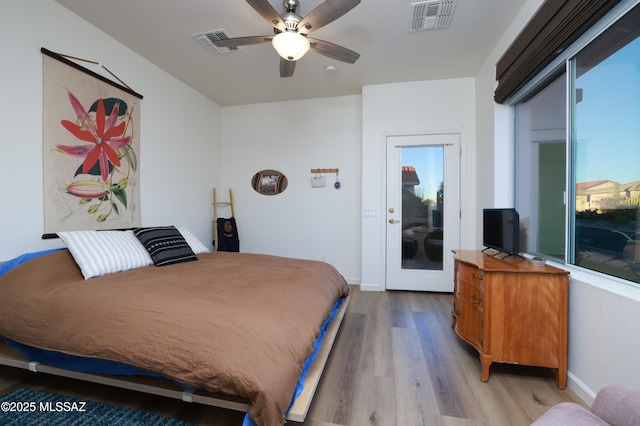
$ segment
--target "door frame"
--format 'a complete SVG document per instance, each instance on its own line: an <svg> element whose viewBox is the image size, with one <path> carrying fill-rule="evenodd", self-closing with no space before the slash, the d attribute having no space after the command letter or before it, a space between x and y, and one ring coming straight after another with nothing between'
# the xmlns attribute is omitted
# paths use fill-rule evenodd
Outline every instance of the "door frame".
<svg viewBox="0 0 640 426"><path fill-rule="evenodd" d="M387 250L388 244L387 222L386 218L388 183L387 175L388 157L388 138L395 137L428 136L450 135L453 134L458 136L458 147L459 151L458 160L458 187L457 189L459 214L458 227L458 249L462 241L462 236L463 222L462 218L463 200L463 193L462 188L464 176L463 161L462 155L464 142L464 129L459 128L455 129L428 130L420 131L392 132L387 132L383 134L383 168L383 187L384 191L383 196L383 204L382 213L384 230L383 235L383 250L384 256L382 260L382 277L385 291L389 289L387 281L388 276L388 272L387 268L389 255ZM451 293L453 290L453 274L451 280ZM443 256L449 258L448 253L443 253ZM453 262L452 257L449 261Z"/></svg>

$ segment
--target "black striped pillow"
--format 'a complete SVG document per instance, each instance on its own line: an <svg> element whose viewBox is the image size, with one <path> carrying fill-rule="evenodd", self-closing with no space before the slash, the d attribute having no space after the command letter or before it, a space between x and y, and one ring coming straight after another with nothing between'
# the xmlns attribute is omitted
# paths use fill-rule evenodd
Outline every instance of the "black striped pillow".
<svg viewBox="0 0 640 426"><path fill-rule="evenodd" d="M172 225L167 227L154 227L138 228L134 230L134 233L148 252L156 266L164 266L172 264L197 260L197 257L181 233Z"/></svg>

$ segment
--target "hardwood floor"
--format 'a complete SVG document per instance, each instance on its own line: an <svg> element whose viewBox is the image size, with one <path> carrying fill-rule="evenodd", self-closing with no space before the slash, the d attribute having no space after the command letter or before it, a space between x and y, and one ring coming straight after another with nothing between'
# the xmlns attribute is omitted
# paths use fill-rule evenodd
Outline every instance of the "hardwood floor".
<svg viewBox="0 0 640 426"><path fill-rule="evenodd" d="M351 301L304 426L352 426L371 425L408 426L420 425L473 426L528 425L553 405L565 401L583 402L570 390L557 390L552 370L532 367L497 364L491 366L490 379L487 383L480 382L480 364L477 352L457 337L451 327L452 294L392 291L382 292L361 292L358 286L351 286ZM241 425L244 414L110 387L0 366L0 395L18 386L36 388L92 400L131 407L204 425Z"/></svg>

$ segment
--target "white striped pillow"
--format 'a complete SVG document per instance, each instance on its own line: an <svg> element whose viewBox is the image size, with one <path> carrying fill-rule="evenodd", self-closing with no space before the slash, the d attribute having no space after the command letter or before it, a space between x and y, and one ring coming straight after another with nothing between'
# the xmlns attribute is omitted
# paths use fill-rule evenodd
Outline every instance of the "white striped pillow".
<svg viewBox="0 0 640 426"><path fill-rule="evenodd" d="M146 266L153 263L149 254L131 230L123 231L101 231L89 230L87 231L76 231L58 232L57 234L67 246L86 279L98 276Z"/></svg>
<svg viewBox="0 0 640 426"><path fill-rule="evenodd" d="M189 230L189 229L183 226L176 226L177 230L180 232L195 254L206 253L211 251Z"/></svg>

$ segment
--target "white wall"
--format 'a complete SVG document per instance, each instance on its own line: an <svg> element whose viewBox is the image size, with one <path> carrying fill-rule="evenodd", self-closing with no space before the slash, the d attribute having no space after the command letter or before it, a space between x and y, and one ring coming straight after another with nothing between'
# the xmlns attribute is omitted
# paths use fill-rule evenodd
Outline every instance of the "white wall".
<svg viewBox="0 0 640 426"><path fill-rule="evenodd" d="M461 142L462 151L461 206L463 213L460 248L469 248L473 244L474 224L467 220L468 212L475 212L475 145L475 79L468 78L368 86L362 89L362 209L375 209L378 216L362 218L362 275L361 288L366 290L381 291L385 289L385 278L386 178L386 158L385 134L396 133L460 130L463 136Z"/></svg>
<svg viewBox="0 0 640 426"><path fill-rule="evenodd" d="M42 60L41 47L60 53L101 62L137 92L145 96L141 103L141 138L140 171L142 224L146 226L176 224L188 226L203 242L210 244L213 235L211 188L217 184L219 176L220 122L220 107L112 39L53 1L46 0L13 1L0 0L0 55L3 59L0 86L3 100L0 104L0 142L3 153L0 157L0 196L3 206L0 210L0 260L6 260L23 253L61 246L60 240L40 240L43 233L42 118ZM99 69L87 63L80 63L97 73Z"/></svg>
<svg viewBox="0 0 640 426"><path fill-rule="evenodd" d="M591 403L597 392L605 385L619 383L640 386L640 371L637 367L637 357L640 352L640 339L635 327L640 321L640 289L629 284L576 268L566 267L571 272L569 290L569 337L568 386L587 402ZM478 196L479 206L486 207L491 199L496 206L511 202L513 180L511 170L499 171L497 164L508 164L512 161L510 112L508 106L494 104L492 95L495 84L495 63L540 6L543 0L529 0L477 75L477 109L479 121L477 137L478 143L478 187L482 194ZM483 163L490 163L493 158L494 170L481 170ZM476 242L482 241L477 232Z"/></svg>
<svg viewBox="0 0 640 426"><path fill-rule="evenodd" d="M335 266L350 283L360 283L360 254L361 132L361 96L356 96L340 97L228 107L223 108L222 123L221 186L217 189L225 201L228 197L228 187L233 190L241 251L326 261ZM272 169L282 172L288 179L288 188L279 195L267 196L259 194L250 187L253 174L265 169ZM342 189L334 190L335 174L325 174L327 187L313 189L310 184L311 170L315 168L338 168Z"/></svg>

